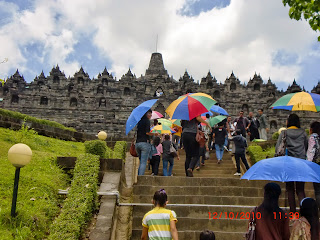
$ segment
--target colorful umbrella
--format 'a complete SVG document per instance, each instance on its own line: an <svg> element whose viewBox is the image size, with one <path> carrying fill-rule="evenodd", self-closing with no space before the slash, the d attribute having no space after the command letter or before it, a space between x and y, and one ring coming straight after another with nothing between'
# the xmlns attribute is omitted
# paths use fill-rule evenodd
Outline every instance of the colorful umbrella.
<svg viewBox="0 0 320 240"><path fill-rule="evenodd" d="M217 115L219 116L216 116L212 118L209 119L209 123L211 127L212 127L217 124L221 122L222 121L228 117L221 115Z"/></svg>
<svg viewBox="0 0 320 240"><path fill-rule="evenodd" d="M226 115L227 116L229 115L226 110L221 107L217 105L213 105L210 109L210 111L218 113L222 115Z"/></svg>
<svg viewBox="0 0 320 240"><path fill-rule="evenodd" d="M161 125L165 125L171 127L172 127L172 123L173 124L170 120L164 118L160 118L159 120L158 118L158 123L161 123Z"/></svg>
<svg viewBox="0 0 320 240"><path fill-rule="evenodd" d="M151 119L153 120L154 119L158 119L163 117L163 116L160 112L154 111L152 111L152 114Z"/></svg>
<svg viewBox="0 0 320 240"><path fill-rule="evenodd" d="M173 125L177 125L177 126L181 127L181 120L179 119L170 119L170 121L171 121Z"/></svg>
<svg viewBox="0 0 320 240"><path fill-rule="evenodd" d="M203 113L208 112L210 109L216 102L212 97L204 93L189 93L182 96L181 96L170 104L166 111L169 114L170 118L177 119L186 120L190 120L202 114Z"/></svg>
<svg viewBox="0 0 320 240"><path fill-rule="evenodd" d="M307 160L302 159L289 156L283 156L279 157L276 157L263 160L260 161L255 164L243 175L241 179L256 180L269 180L283 182L295 181L310 182L320 182L320 166L317 164Z"/></svg>
<svg viewBox="0 0 320 240"><path fill-rule="evenodd" d="M281 109L293 111L309 111L316 112L320 111L320 96L319 94L303 92L299 92L295 93L291 93L284 96L279 99L273 104L269 108L276 109Z"/></svg>
<svg viewBox="0 0 320 240"><path fill-rule="evenodd" d="M162 125L157 125L153 127L150 132L153 133L157 132L163 134L168 134L175 133L175 130L169 127L170 126Z"/></svg>
<svg viewBox="0 0 320 240"><path fill-rule="evenodd" d="M153 106L158 99L152 99L142 103L132 111L126 123L126 136L130 132L141 119L146 112Z"/></svg>

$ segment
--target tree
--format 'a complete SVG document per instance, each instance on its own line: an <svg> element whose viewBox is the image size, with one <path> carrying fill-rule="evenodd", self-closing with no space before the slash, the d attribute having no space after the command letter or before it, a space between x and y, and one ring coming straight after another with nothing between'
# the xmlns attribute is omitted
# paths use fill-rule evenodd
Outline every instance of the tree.
<svg viewBox="0 0 320 240"><path fill-rule="evenodd" d="M285 7L288 4L290 8L289 12L289 16L291 19L300 20L302 19L302 17L309 22L310 27L315 31L320 31L320 13L319 15L320 9L320 0L282 0ZM317 40L320 41L320 35Z"/></svg>

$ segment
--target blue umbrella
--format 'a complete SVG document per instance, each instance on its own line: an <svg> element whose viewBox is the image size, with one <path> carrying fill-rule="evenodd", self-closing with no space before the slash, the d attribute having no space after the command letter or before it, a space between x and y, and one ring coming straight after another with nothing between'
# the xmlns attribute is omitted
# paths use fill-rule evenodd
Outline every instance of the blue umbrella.
<svg viewBox="0 0 320 240"><path fill-rule="evenodd" d="M209 116L213 116L213 113L210 111L202 114L200 115L202 116L207 116L205 115L209 114Z"/></svg>
<svg viewBox="0 0 320 240"><path fill-rule="evenodd" d="M217 105L213 105L210 109L210 111L212 111L218 113L222 115L227 115L225 116L229 115L226 110L221 107Z"/></svg>
<svg viewBox="0 0 320 240"><path fill-rule="evenodd" d="M263 160L260 161L255 164L243 175L241 179L256 180L269 180L283 182L297 181L304 182L316 182L320 183L320 167L318 164L302 159L289 156L283 156L279 157L276 157Z"/></svg>
<svg viewBox="0 0 320 240"><path fill-rule="evenodd" d="M152 99L142 103L133 110L130 115L126 123L126 136L132 130L141 119L146 112L155 104L158 99Z"/></svg>

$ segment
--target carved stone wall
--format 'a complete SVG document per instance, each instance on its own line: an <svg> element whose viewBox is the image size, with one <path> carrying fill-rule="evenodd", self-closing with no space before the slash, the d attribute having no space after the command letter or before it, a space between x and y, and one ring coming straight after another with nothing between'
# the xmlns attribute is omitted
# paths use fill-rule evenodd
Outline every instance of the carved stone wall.
<svg viewBox="0 0 320 240"><path fill-rule="evenodd" d="M125 123L132 110L143 101L154 98L160 98L153 108L165 115L164 109L168 107L170 103L178 97L188 92L203 92L208 94L218 101L219 105L226 109L230 115L237 116L240 110L244 110L246 115L250 111L256 113L259 108L263 108L268 117L271 133L284 125L289 112L281 110L273 110L268 107L277 99L286 93L302 91L301 87L294 82L288 88L286 92L278 91L276 86L269 79L265 84L260 75L254 74L253 78L249 80L247 85L242 84L233 71L223 84L217 82L210 72L202 78L199 85L186 71L178 81L170 77L164 67L161 53L152 53L150 63L145 75L138 78L130 70L117 81L105 68L98 78L90 79L88 74L82 68L71 77L67 78L57 65L52 69L48 77L43 72L28 84L18 71L7 80L4 85L0 85L0 107L37 117L56 121L65 125L86 133L95 134L101 130L107 131L109 136L115 138L123 138L125 134ZM299 112L303 127L308 128L310 122L318 118L317 113ZM312 91L319 93L320 83ZM133 135L132 131L129 136Z"/></svg>

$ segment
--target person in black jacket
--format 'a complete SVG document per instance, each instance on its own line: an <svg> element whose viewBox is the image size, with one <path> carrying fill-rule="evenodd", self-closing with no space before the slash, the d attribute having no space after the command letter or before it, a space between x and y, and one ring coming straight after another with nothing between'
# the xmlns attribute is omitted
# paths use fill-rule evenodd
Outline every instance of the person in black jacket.
<svg viewBox="0 0 320 240"><path fill-rule="evenodd" d="M236 160L237 172L233 175L237 176L241 176L240 167L240 157L247 170L249 169L249 165L248 165L246 157L245 152L247 145L247 143L246 138L243 137L241 133L241 129L237 129L236 132L236 136L235 136L231 139L230 140L234 142L235 146L235 158Z"/></svg>

